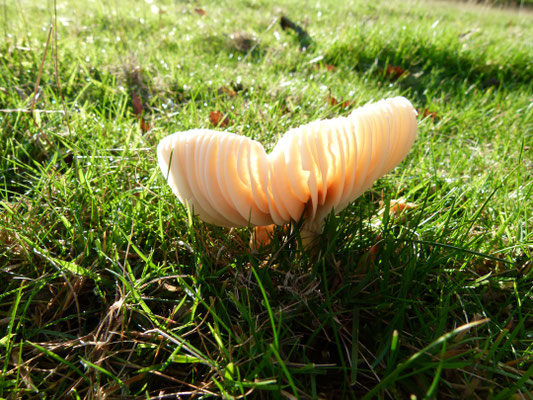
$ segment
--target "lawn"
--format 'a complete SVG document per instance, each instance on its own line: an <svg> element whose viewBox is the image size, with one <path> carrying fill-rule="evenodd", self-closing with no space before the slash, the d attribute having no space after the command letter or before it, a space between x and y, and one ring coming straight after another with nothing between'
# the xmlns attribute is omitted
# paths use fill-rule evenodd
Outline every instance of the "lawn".
<svg viewBox="0 0 533 400"><path fill-rule="evenodd" d="M500 9L459 3L403 1L280 1L275 7L267 0L200 2L164 0L127 1L19 0L0 4L0 290L0 398L168 398L475 399L533 399L533 12L528 9ZM345 210L328 218L323 232L312 247L302 247L294 229L277 228L268 246L251 248L252 228L230 229L208 225L190 214L170 191L157 165L155 147L169 133L196 128L227 130L258 140L269 150L286 130L314 120L348 115L354 107L399 94L409 99L418 110L418 138L406 159ZM401 199L408 204L400 213L390 202ZM282 16L301 27L282 29Z"/></svg>

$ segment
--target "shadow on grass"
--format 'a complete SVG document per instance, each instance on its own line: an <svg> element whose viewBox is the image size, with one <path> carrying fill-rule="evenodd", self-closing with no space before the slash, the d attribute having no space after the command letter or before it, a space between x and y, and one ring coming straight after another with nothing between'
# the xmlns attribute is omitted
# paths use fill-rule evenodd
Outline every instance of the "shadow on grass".
<svg viewBox="0 0 533 400"><path fill-rule="evenodd" d="M513 54L506 58L505 63L494 64L484 55L475 54L471 51L462 52L457 48L440 47L435 44L410 44L408 48L387 46L380 49L377 53L365 49L364 45L341 43L330 48L325 57L325 62L339 66L343 65L361 72L365 72L374 68L385 77L387 66L399 66L409 73L399 78L397 84L404 88L413 90L416 95L423 97L423 92L440 93L457 93L458 89L466 84L475 85L481 88L496 87L511 90L523 90L523 86L530 87L533 80L533 59L525 53Z"/></svg>

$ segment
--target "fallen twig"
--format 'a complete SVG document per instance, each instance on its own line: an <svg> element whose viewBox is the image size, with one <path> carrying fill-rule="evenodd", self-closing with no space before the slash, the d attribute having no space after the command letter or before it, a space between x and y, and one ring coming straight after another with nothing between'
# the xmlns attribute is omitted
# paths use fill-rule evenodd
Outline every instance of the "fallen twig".
<svg viewBox="0 0 533 400"><path fill-rule="evenodd" d="M294 31L297 35L300 45L301 50L307 49L313 42L310 36L302 27L295 23L285 16L282 16L280 22L281 28L284 30L290 29Z"/></svg>

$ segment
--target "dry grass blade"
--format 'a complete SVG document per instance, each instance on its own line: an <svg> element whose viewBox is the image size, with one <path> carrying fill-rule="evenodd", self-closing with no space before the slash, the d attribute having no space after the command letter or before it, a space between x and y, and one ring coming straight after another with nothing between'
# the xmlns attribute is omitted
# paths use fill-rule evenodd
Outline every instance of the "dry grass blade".
<svg viewBox="0 0 533 400"><path fill-rule="evenodd" d="M50 25L50 28L49 28L47 37L44 51L40 66L38 75L37 80L35 84L34 95L33 93L32 103L30 108L30 112L31 112L33 116L36 100L37 95L40 84L41 76L42 78L43 69L45 61L49 46L50 41L53 28L53 25ZM37 124L36 120L35 123Z"/></svg>
<svg viewBox="0 0 533 400"><path fill-rule="evenodd" d="M59 77L58 45L57 20L57 7L56 0L54 0L54 45L55 43L54 50L54 65L56 81L58 88L59 95L61 100L66 121L68 133L70 134L71 132L70 120L67 108L64 99L61 87L60 76Z"/></svg>

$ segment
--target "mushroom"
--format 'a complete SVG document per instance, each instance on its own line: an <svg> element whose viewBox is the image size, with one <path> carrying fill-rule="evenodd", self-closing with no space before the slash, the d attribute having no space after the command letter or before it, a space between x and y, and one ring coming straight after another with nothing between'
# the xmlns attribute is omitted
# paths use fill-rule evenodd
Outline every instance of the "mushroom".
<svg viewBox="0 0 533 400"><path fill-rule="evenodd" d="M319 233L326 215L333 211L338 213L373 185L374 181L391 170L403 160L414 142L417 130L416 111L408 100L402 97L394 97L355 109L349 116L317 121L289 130L268 155L260 143L249 138L231 133L200 129L178 132L164 138L158 145L157 152L159 165L172 190L180 201L206 222L225 227L264 226L272 224L282 225L304 218L304 229Z"/></svg>

